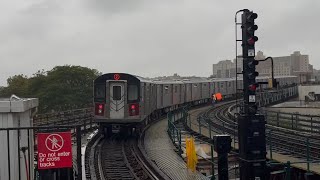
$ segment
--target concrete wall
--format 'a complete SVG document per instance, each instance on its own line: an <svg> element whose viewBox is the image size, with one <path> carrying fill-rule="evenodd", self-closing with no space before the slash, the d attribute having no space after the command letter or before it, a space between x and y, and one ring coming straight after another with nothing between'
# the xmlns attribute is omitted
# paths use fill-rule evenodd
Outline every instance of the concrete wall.
<svg viewBox="0 0 320 180"><path fill-rule="evenodd" d="M26 169L24 156L21 150L21 147L28 147L28 143L30 148L30 149L26 151L26 158L27 162L31 161L30 162L30 168L28 163L28 168L30 171L31 179L33 179L33 163L34 152L33 131L29 129L29 135L27 130L11 130L7 131L6 128L25 127L31 127L33 124L32 118L32 114L35 110L38 105L38 99L20 99L16 100L4 99L0 99L0 128L4 128L0 130L0 179L9 180L8 163L10 160L10 172L11 180L19 179L19 168L20 170L21 179L27 179L26 173ZM19 158L20 160L20 168L19 165ZM20 149L18 148L20 145Z"/></svg>
<svg viewBox="0 0 320 180"><path fill-rule="evenodd" d="M300 86L302 85L298 86L299 96L299 100L305 100L305 96L308 95L309 92L314 92L316 94L320 94L320 85L316 85L304 86Z"/></svg>

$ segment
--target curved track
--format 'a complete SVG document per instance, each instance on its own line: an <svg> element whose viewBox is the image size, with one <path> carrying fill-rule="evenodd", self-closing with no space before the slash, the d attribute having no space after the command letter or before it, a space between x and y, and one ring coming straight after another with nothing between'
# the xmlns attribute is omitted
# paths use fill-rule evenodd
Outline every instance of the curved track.
<svg viewBox="0 0 320 180"><path fill-rule="evenodd" d="M320 160L320 138L317 136L312 136L311 134L303 133L293 130L278 127L266 124L266 133L268 148L271 148L278 153L289 155L293 156L298 158L307 159L307 151L309 151L309 160ZM213 127L212 129L218 133L226 133L233 136L237 139L237 124L234 118L228 111L229 107L235 102L228 102L215 107L210 109L202 114L204 120ZM310 141L308 146L307 139Z"/></svg>

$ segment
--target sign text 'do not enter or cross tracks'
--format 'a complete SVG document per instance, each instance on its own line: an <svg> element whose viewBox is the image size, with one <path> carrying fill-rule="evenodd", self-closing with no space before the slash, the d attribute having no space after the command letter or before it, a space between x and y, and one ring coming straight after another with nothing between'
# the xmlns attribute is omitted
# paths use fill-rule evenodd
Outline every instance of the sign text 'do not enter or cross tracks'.
<svg viewBox="0 0 320 180"><path fill-rule="evenodd" d="M58 132L56 133L40 133L37 135L38 147L38 169L64 168L71 167L72 167L72 153L71 136L71 132Z"/></svg>

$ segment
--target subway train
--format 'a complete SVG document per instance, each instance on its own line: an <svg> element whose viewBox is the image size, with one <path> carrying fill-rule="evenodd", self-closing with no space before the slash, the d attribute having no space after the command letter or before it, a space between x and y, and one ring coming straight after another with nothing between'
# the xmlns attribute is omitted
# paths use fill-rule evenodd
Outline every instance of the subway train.
<svg viewBox="0 0 320 180"><path fill-rule="evenodd" d="M212 94L220 92L224 98L230 98L235 97L236 89L236 78L202 79L164 80L152 80L124 73L108 73L97 77L94 81L94 104L95 122L99 123L101 130L109 136L112 132L119 131L138 132L152 120L171 110L175 109L186 104L195 105L209 102ZM275 77L280 86L290 85L298 82L297 76L283 76L281 77ZM268 82L269 77L257 77L257 82ZM241 78L238 78L238 89L243 86ZM263 84L259 88L267 88L268 84Z"/></svg>

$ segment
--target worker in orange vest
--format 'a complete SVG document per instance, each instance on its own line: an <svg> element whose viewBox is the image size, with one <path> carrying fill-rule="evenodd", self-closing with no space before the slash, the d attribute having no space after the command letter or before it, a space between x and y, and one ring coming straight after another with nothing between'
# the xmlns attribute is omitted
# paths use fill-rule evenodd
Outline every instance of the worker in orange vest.
<svg viewBox="0 0 320 180"><path fill-rule="evenodd" d="M217 93L216 95L215 93L216 101L222 101L222 94L221 93Z"/></svg>
<svg viewBox="0 0 320 180"><path fill-rule="evenodd" d="M213 107L216 101L216 97L214 93L212 95L212 103Z"/></svg>

